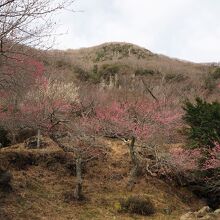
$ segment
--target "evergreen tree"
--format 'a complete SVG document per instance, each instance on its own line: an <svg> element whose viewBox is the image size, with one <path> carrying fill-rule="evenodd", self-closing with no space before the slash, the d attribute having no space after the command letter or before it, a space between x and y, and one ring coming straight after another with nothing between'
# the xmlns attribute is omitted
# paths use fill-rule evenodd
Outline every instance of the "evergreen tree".
<svg viewBox="0 0 220 220"><path fill-rule="evenodd" d="M199 98L196 98L196 103L194 104L188 101L186 101L184 106L182 107L185 111L185 115L183 117L184 120L189 127L187 129L187 135L190 142L191 147L195 148L198 147L209 147L213 148L215 146L215 142L219 142L220 144L220 103L216 102L209 103Z"/></svg>

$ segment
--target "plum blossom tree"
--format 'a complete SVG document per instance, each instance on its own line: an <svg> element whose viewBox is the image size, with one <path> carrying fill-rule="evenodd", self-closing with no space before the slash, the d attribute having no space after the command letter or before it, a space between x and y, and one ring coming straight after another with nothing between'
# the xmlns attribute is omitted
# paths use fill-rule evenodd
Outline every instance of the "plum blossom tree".
<svg viewBox="0 0 220 220"><path fill-rule="evenodd" d="M82 168L86 166L90 161L98 159L105 156L105 149L100 141L94 135L93 131L89 129L83 122L82 124L81 118L75 118L69 122L65 122L59 120L61 119L56 118L58 123L55 122L55 125L51 131L50 129L50 136L52 140L56 143L66 152L71 152L73 156L73 160L75 161L76 165L76 183L74 191L70 193L70 198L79 201L85 198L83 191L83 172ZM91 122L87 121L86 124ZM79 109L76 110L79 111Z"/></svg>
<svg viewBox="0 0 220 220"><path fill-rule="evenodd" d="M2 0L0 3L0 69L1 67L0 76L0 95L10 94L6 96L11 99L13 97L14 101L16 102L21 93L25 93L31 84L29 79L32 78L31 73L36 68L40 71L41 67L38 65L41 64L34 59L33 58L36 52L31 48L39 48L44 49L52 46L54 40L51 40L53 29L56 23L53 18L54 14L68 7L68 10L71 11L71 7L73 0L20 0ZM31 82L35 83L35 79ZM52 44L49 46L49 41ZM0 100L1 104L2 106L2 100Z"/></svg>
<svg viewBox="0 0 220 220"><path fill-rule="evenodd" d="M1 77L0 78L1 83L0 84L0 109L1 125L5 127L10 131L12 139L13 138L15 143L15 133L19 128L19 124L22 128L19 106L24 97L30 90L30 89L36 85L36 82L43 78L44 70L43 65L39 62L31 58L23 57L20 59L13 60L10 65L3 67L7 73L7 74Z"/></svg>
<svg viewBox="0 0 220 220"><path fill-rule="evenodd" d="M116 98L111 100L108 96L101 98L101 102L95 107L93 115L85 116L82 119L86 125L87 124L89 130L93 130L99 135L110 137L114 137L122 139L125 141L130 140L128 145L130 152L131 160L133 164L133 168L131 171L131 177L128 186L131 190L135 182L136 177L140 174L141 170L141 160L144 160L138 153L135 148L135 142L142 146L142 150L149 148L150 139L153 139L155 134L159 133L159 130L164 137L175 128L180 124L181 118L181 113L179 109L171 108L172 103L164 103L161 101L153 101L144 97L127 100ZM149 164L147 164L147 167L149 171ZM89 121L90 123L86 123Z"/></svg>
<svg viewBox="0 0 220 220"><path fill-rule="evenodd" d="M35 86L27 93L20 105L20 110L22 114L21 115L24 121L23 124L31 127L38 131L37 145L38 149L40 144L39 141L40 131L47 133L51 128L54 124L54 118L58 115L62 116L62 118L65 118L65 115L68 115L78 100L78 90L74 83L67 83L51 79L47 79L43 77L44 78L37 79Z"/></svg>
<svg viewBox="0 0 220 220"><path fill-rule="evenodd" d="M72 83L67 83L53 79L46 78L43 63L27 57L22 57L22 59L17 59L13 62L17 65L17 68L21 67L19 73L13 72L14 68L11 73L15 82L14 86L5 90L5 88L1 89L0 91L2 95L0 99L0 103L1 111L0 115L1 119L1 124L9 130L15 136L19 129L27 128L28 127L32 129L47 132L52 123L52 119L55 114L68 114L76 102L77 104L78 94L78 88ZM21 68L25 65L24 69Z"/></svg>
<svg viewBox="0 0 220 220"><path fill-rule="evenodd" d="M206 149L208 147L192 149L176 148L172 149L170 153L169 170L169 174L177 179L178 183L183 184L188 187L198 195L198 196L206 198L208 205L214 209L218 207L220 203L220 183L219 179L220 175L220 144L215 141L214 147Z"/></svg>
<svg viewBox="0 0 220 220"><path fill-rule="evenodd" d="M170 158L169 163L170 167L169 174L176 179L176 178L181 185L183 183L200 196L202 196L207 199L209 205L214 208L218 207L220 203L220 183L219 179L220 175L220 157L219 128L218 130L219 122L219 103L215 102L209 103L197 97L195 104L187 101L184 107L185 113L183 118L188 127L186 132L188 139L187 147L172 148L170 151Z"/></svg>
<svg viewBox="0 0 220 220"><path fill-rule="evenodd" d="M49 78L48 80L43 74L34 75L35 82L23 97L21 102L19 102L18 109L18 113L15 118L15 119L19 120L18 124L24 127L29 127L42 132L45 135L49 135L53 141L54 141L66 152L72 153L74 162L76 160L76 171L77 179L73 197L77 200L80 200L84 198L82 187L82 165L90 161L99 157L105 153L103 149L97 140L95 140L93 129L87 129L88 127L82 121L83 116L89 114L92 108L93 100L79 100L79 88L73 83L67 83ZM37 146L38 148L40 145L39 133L38 131ZM87 121L87 125L91 122Z"/></svg>
<svg viewBox="0 0 220 220"><path fill-rule="evenodd" d="M208 169L212 169L219 168L220 166L220 143L215 142L215 147L213 149L209 149L208 152L208 157L206 161L205 161L203 165L203 169L207 170Z"/></svg>
<svg viewBox="0 0 220 220"><path fill-rule="evenodd" d="M215 143L215 147L207 149L208 148L192 149L174 148L170 150L172 163L177 167L178 167L177 171L182 172L204 171L211 169L215 169L220 167L220 144L216 142Z"/></svg>

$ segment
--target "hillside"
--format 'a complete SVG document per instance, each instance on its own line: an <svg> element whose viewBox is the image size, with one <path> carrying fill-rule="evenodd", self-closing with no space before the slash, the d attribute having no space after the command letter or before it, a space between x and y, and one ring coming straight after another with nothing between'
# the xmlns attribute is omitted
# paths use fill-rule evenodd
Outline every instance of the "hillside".
<svg viewBox="0 0 220 220"><path fill-rule="evenodd" d="M148 220L220 220L220 71L217 22L219 15L219 4L196 1L168 2L143 1L139 4L135 1L94 1L56 0L0 0L0 7L0 220ZM149 49L127 42L109 42L85 48L78 48L82 45L90 45L95 42L105 42L107 39L147 43ZM160 54L150 48L184 58L204 62L197 63ZM60 49L54 49L58 44ZM68 28L68 35L64 34Z"/></svg>
<svg viewBox="0 0 220 220"><path fill-rule="evenodd" d="M65 153L55 144L49 140L46 148L39 150L33 150L25 148L23 143L0 151L1 163L5 165L11 172L13 176L12 186L14 190L10 193L1 193L0 200L1 208L0 219L9 220L35 219L37 220L46 219L61 220L74 219L72 220L106 219L110 220L115 219L164 219L179 219L179 216L190 210L194 211L201 207L205 204L187 190L172 186L158 179L145 175L139 179L132 192L129 192L126 188L126 184L128 180L129 170L131 166L129 158L128 148L121 141L106 139L101 140L106 148L106 157L96 161L92 161L86 165L83 177L83 189L86 197L86 201L79 203L72 201L69 197L74 187L76 181L74 167L74 163L71 159L71 154ZM139 195L149 197L155 205L157 213L150 217L146 217L118 212L118 204L120 199L129 197L131 195Z"/></svg>
<svg viewBox="0 0 220 220"><path fill-rule="evenodd" d="M181 215L189 211L196 211L207 205L218 212L220 199L219 180L219 159L220 145L212 140L218 140L220 103L208 103L214 100L220 101L220 67L216 64L200 64L171 58L157 54L133 44L116 42L103 44L95 47L63 51L54 50L44 51L29 49L30 56L25 56L11 63L3 63L5 74L3 80L5 87L2 87L0 105L0 219L12 220L33 219L64 219L84 220L91 219L179 219ZM190 149L186 131L191 125L182 119L186 110L183 106L187 98L189 110L193 109L193 119L199 119L194 123L204 127L203 131L213 135L215 139L200 132L199 128L194 141L201 142L201 137L213 141L211 150L207 144L197 145L202 148ZM195 100L198 95L206 101ZM214 215L212 219L216 219L218 215ZM196 101L199 106L193 106ZM201 117L197 117L200 112Z"/></svg>
<svg viewBox="0 0 220 220"><path fill-rule="evenodd" d="M128 43L112 42L93 47L74 50L58 51L59 50L50 51L45 55L43 57L43 61L48 69L48 72L52 72L58 77L60 77L65 80L98 84L103 87L117 88L126 87L132 90L138 89L143 91L147 88L150 89L155 96L160 96L162 91L168 95L173 93L177 96L184 99L187 97L202 95L208 97L218 97L219 91L216 87L220 81L220 74L215 72L219 72L219 68L217 64L202 64L170 58L166 56L153 53L147 49Z"/></svg>

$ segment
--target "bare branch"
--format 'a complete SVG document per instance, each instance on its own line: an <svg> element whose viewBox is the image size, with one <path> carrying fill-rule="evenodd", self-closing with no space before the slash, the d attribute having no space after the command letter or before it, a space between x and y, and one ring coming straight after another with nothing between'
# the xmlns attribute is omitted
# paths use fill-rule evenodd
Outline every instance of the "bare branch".
<svg viewBox="0 0 220 220"><path fill-rule="evenodd" d="M0 5L0 8L5 6L9 4L14 2L16 0L8 0L8 1Z"/></svg>

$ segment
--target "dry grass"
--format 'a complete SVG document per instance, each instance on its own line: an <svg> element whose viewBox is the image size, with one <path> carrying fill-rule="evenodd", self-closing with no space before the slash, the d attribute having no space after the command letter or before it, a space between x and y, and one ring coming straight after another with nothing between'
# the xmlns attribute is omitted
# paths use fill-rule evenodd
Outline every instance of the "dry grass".
<svg viewBox="0 0 220 220"><path fill-rule="evenodd" d="M23 219L38 220L42 219L49 220L67 220L71 219L75 220L104 219L108 220L117 219L127 220L132 219L151 219L156 220L177 219L183 213L190 209L196 209L204 204L197 199L185 189L179 189L172 187L157 179L148 177L144 177L140 178L133 191L129 193L126 188L130 166L127 147L119 141L104 140L106 146L110 148L110 152L107 157L90 163L87 167L87 171L84 175L84 191L87 198L86 202L79 204L75 202L65 202L65 193L74 189L75 177L69 173L59 165L54 164L54 167L46 166L45 163L34 165L30 165L23 170L19 170L12 166L10 169L13 175L13 192L5 196L2 194L0 198L1 212L4 217L3 219L14 219L18 220ZM147 196L152 200L156 207L157 213L149 218L136 215L122 214L117 211L117 205L120 198L126 198L135 194ZM21 154L28 150L19 145L0 152L1 156L6 155L10 152L19 152ZM47 148L47 157L53 156L54 151L60 153L53 144ZM39 154L39 150L32 150L32 153ZM169 210L173 213L168 214Z"/></svg>

